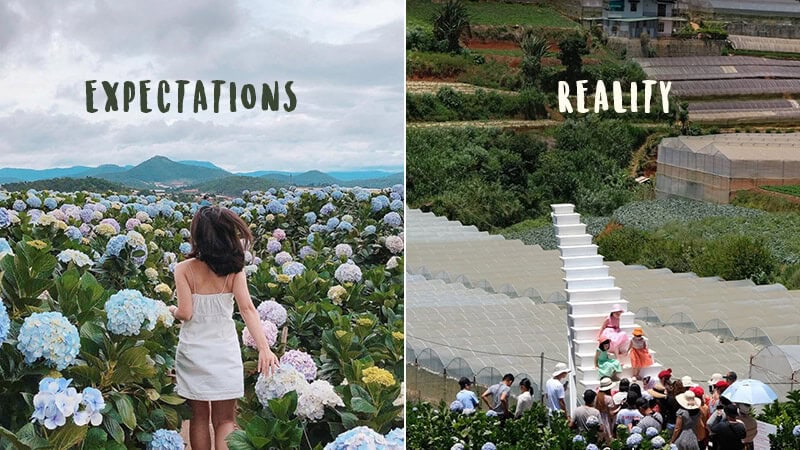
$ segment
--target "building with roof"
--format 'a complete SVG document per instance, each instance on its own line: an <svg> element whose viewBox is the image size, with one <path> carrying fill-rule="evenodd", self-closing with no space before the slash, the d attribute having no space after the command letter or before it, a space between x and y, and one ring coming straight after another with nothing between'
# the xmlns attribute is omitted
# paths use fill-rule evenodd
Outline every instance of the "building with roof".
<svg viewBox="0 0 800 450"><path fill-rule="evenodd" d="M660 36L670 36L673 31L674 24L677 18L673 17L674 0L608 0L602 13L604 30L610 37L639 38L643 32L654 38Z"/></svg>
<svg viewBox="0 0 800 450"><path fill-rule="evenodd" d="M676 196L719 203L729 203L732 193L765 185L800 185L800 133L785 134L725 134L702 136L684 136L663 139L659 147L657 162L656 193L657 198Z"/></svg>

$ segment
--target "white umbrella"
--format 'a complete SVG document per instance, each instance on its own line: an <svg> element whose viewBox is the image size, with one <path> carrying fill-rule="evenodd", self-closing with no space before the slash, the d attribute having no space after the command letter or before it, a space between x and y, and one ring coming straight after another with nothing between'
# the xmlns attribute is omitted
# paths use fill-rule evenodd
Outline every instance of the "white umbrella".
<svg viewBox="0 0 800 450"><path fill-rule="evenodd" d="M777 394L767 385L759 380L751 379L739 380L730 385L724 392L722 396L735 403L745 403L751 405L767 404L771 403L778 398Z"/></svg>

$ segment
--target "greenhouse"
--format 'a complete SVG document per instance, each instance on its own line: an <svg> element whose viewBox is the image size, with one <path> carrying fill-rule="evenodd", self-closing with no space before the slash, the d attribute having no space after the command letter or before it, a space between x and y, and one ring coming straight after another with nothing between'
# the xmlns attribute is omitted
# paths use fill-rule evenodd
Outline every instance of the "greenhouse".
<svg viewBox="0 0 800 450"><path fill-rule="evenodd" d="M770 385L782 399L786 397L787 392L800 388L800 345L772 345L764 348L751 359L751 368L749 378L762 380Z"/></svg>
<svg viewBox="0 0 800 450"><path fill-rule="evenodd" d="M656 192L658 198L676 196L719 203L729 203L732 193L765 185L800 185L800 153L797 149L800 139L800 133L787 134L731 134L700 136L683 136L664 139L659 147Z"/></svg>

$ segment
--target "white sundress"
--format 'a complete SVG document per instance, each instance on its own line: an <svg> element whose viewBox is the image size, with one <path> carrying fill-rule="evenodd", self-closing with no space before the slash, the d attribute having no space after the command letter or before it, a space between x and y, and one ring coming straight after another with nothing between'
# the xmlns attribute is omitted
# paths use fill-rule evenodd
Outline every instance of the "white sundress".
<svg viewBox="0 0 800 450"><path fill-rule="evenodd" d="M240 343L233 318L234 298L233 293L205 294L193 294L193 311L191 319L182 323L175 357L176 375L176 393L182 397L190 400L211 401L238 399L244 395L244 375Z"/></svg>

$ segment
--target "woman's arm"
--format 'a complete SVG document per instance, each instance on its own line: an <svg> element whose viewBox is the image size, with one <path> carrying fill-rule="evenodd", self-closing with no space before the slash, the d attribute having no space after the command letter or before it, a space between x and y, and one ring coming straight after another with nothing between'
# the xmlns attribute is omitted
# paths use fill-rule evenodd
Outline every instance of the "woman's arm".
<svg viewBox="0 0 800 450"><path fill-rule="evenodd" d="M607 328L609 320L607 317L603 322L598 333L597 338L599 342L604 330Z"/></svg>
<svg viewBox="0 0 800 450"><path fill-rule="evenodd" d="M254 339L259 353L258 371L268 375L278 368L278 360L270 348L261 324L259 316L250 296L245 273L242 271L235 275L233 286L233 292L241 315L250 333Z"/></svg>
<svg viewBox="0 0 800 450"><path fill-rule="evenodd" d="M189 261L185 261L175 266L174 277L176 289L176 295L178 304L176 308L173 304L169 308L175 318L182 321L187 321L192 319L193 305L192 295L187 273Z"/></svg>
<svg viewBox="0 0 800 450"><path fill-rule="evenodd" d="M682 422L683 420L681 415L678 415L676 419L676 423L672 438L671 439L670 444L674 443L677 439L682 431Z"/></svg>
<svg viewBox="0 0 800 450"><path fill-rule="evenodd" d="M599 355L600 351L598 350L597 349L595 354L594 361L594 366L595 368L599 368L598 362L599 360Z"/></svg>

